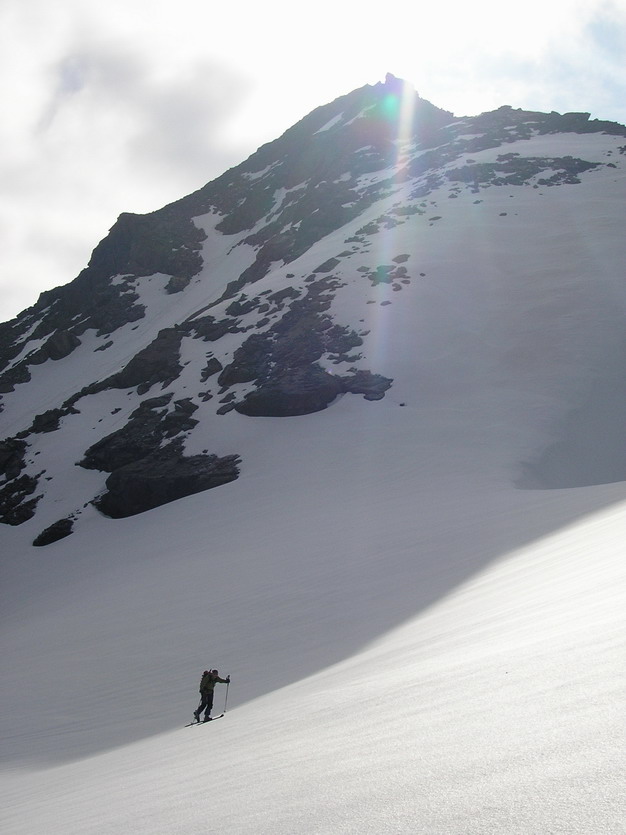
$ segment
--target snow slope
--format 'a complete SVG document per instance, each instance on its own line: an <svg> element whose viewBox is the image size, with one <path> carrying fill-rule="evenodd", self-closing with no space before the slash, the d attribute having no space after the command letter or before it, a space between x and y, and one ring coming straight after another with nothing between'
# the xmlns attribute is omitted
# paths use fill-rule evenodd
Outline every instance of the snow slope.
<svg viewBox="0 0 626 835"><path fill-rule="evenodd" d="M621 488L593 488L596 503L616 504L507 553L394 630L319 673L237 707L236 696L247 676L280 678L278 660L298 669L295 654L311 649L291 636L309 626L318 641L339 636L355 602L379 621L381 606L388 607L389 584L401 599L424 597L410 566L424 548L431 551L445 539L456 541L455 559L431 564L419 579L429 592L454 580L453 570L467 570L496 503L489 494L472 503L479 526L436 537L421 546L378 548L346 584L346 557L337 559L330 588L302 583L299 600L276 571L272 583L256 582L256 592L271 609L253 618L233 576L230 597L216 597L211 584L194 593L197 574L187 581L189 608L219 609L219 617L197 618L175 610L123 617L123 599L140 593L154 602L156 594L169 606L181 596L184 583L159 563L140 578L124 576L122 588L103 587L90 600L109 613L74 613L84 633L67 647L66 673L95 654L110 674L110 684L87 682L67 709L67 720L34 733L31 721L13 725L12 734L33 754L53 740L57 751L71 752L83 727L72 713L90 695L92 742L113 719L132 735L131 706L152 713L160 702L170 702L169 723L187 720L195 703L192 688L194 652L175 662L172 652L191 630L209 622L211 659L225 660L233 675L231 710L219 724L174 730L108 752L44 770L14 771L3 776L7 832L217 832L228 827L237 832L595 833L623 831L624 572L622 545L626 523ZM572 514L593 503L589 496L553 494L543 507L507 498L493 522L490 536L524 527L529 518L551 524L564 505ZM392 572L402 562L403 576L366 589L360 572L371 574L373 558ZM258 631L239 637L250 653L229 654L242 619ZM37 653L31 660L55 694L57 685ZM273 536L279 550L283 550L289 523L284 523ZM446 503L450 522L460 496L450 493ZM131 659L136 667L131 686L121 676ZM312 555L316 542L310 531L303 544ZM70 618L46 617L49 629ZM423 526L402 531L409 541Z"/></svg>
<svg viewBox="0 0 626 835"><path fill-rule="evenodd" d="M593 437L605 460L621 453L621 401L600 440L588 401L600 381L607 391L616 381L624 362L623 210L625 180L622 165L587 173L575 187L465 190L452 201L444 188L428 197L428 213L372 235L366 248L342 262L332 316L369 331L363 364L395 380L384 399L374 403L346 394L322 412L295 418L248 418L233 412L220 417L208 409L186 444L188 455L211 446L219 430L219 454L240 453L244 478L123 521L107 519L88 506L74 535L40 550L29 545L42 520L2 531L2 610L2 816L7 833L275 833L472 833L624 833L625 564L626 491L623 480L607 483L594 455L570 489L524 489L528 466L540 482L543 450L560 440L562 460L587 456L579 442ZM83 494L76 481L102 477L69 465L98 423L126 397L119 391L101 393L73 421L45 462L64 487L43 511L53 522ZM226 719L213 725L183 729L197 703L197 681L207 665L232 675ZM343 241L407 196L398 191L288 265L300 277L346 246ZM397 254L407 254L412 281L397 292L389 283L365 287L356 267L386 264ZM607 155L619 139L595 135L575 138L577 155ZM280 290L288 269L278 267L256 285ZM514 150L534 154L553 137L538 137ZM579 433L563 433L575 421Z"/></svg>

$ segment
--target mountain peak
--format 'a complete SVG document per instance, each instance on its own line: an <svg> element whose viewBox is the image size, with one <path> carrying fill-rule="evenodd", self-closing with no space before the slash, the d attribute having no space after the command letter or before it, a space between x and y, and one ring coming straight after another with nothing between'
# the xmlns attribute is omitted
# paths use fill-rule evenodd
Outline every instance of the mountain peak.
<svg viewBox="0 0 626 835"><path fill-rule="evenodd" d="M407 89L413 89L412 85L408 82L388 72L385 77L384 86L390 91L401 94Z"/></svg>
<svg viewBox="0 0 626 835"><path fill-rule="evenodd" d="M60 437L81 421L81 411L109 391L110 416L87 433L68 464L104 474L99 489L65 508L71 516L86 500L111 516L138 511L239 477L239 449L186 455L186 441L232 412L248 417L296 417L324 410L344 395L382 400L395 384L394 362L382 362L372 347L370 304L402 306L401 300L424 272L420 265L437 235L429 231L449 214L455 201L466 210L452 226L478 213L476 206L492 200L504 218L510 214L492 195L501 189L534 207L546 188L580 184L590 171L608 177L623 154L624 127L590 120L587 114L544 114L506 108L462 120L420 98L409 83L388 72L383 83L365 86L320 107L237 166L190 195L147 215L122 214L74 282L43 294L36 305L0 328L0 395L2 401L0 521L16 527L37 518L55 534L69 526L56 516L57 476L44 475L34 456L48 448L47 436ZM451 250L458 245L453 230L448 238Z"/></svg>

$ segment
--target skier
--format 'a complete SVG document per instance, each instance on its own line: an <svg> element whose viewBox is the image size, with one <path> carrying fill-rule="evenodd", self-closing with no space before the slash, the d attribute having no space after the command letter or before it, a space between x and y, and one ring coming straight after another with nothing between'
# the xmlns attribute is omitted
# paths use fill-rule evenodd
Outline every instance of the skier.
<svg viewBox="0 0 626 835"><path fill-rule="evenodd" d="M216 683L221 683L230 684L230 675L225 679L219 677L218 670L215 669L210 671L205 670L203 673L199 690L201 697L201 702L194 714L195 721L200 723L200 714L205 710L203 722L211 721L210 713L213 706L214 688Z"/></svg>

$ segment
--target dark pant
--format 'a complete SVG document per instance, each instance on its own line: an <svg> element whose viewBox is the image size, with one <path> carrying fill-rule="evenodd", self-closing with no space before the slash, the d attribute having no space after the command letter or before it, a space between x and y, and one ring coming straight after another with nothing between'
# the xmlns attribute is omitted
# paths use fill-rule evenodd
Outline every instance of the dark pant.
<svg viewBox="0 0 626 835"><path fill-rule="evenodd" d="M201 693L201 700L200 704L195 713L198 718L204 709L205 712L205 718L209 718L213 705L213 701L214 693L212 690L207 692Z"/></svg>

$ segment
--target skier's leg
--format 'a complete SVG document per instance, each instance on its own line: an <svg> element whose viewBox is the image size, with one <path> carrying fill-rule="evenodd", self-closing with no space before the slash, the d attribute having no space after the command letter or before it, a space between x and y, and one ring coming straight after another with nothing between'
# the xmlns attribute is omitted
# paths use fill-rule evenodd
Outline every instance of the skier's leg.
<svg viewBox="0 0 626 835"><path fill-rule="evenodd" d="M204 717L204 721L209 721L213 703L213 691L209 692L204 698L206 702L206 707Z"/></svg>
<svg viewBox="0 0 626 835"><path fill-rule="evenodd" d="M199 723L200 719L200 715L205 706L205 696L201 694L201 700L199 705L196 711L194 711L194 716L195 718Z"/></svg>

